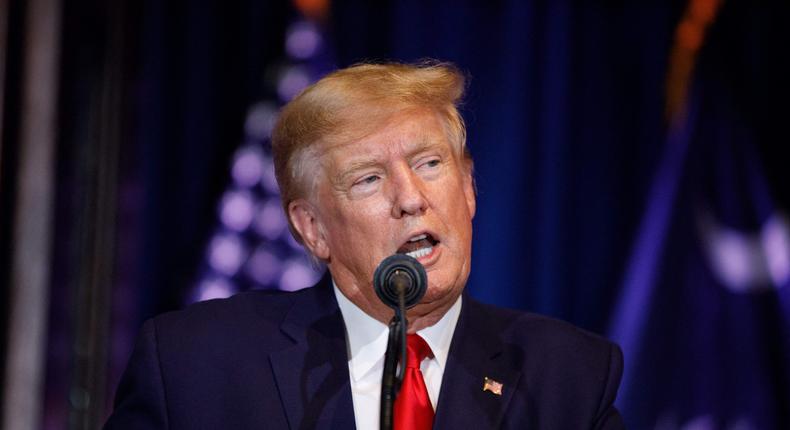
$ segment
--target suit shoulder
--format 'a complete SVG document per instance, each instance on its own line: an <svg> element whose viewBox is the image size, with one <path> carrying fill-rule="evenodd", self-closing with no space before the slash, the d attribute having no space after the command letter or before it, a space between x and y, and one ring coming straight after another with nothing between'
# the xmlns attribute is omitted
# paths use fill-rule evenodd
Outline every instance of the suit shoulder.
<svg viewBox="0 0 790 430"><path fill-rule="evenodd" d="M623 367L622 354L618 346L600 336L563 321L541 315L479 304L473 302L468 315L467 330L481 336L498 339L487 344L502 350L497 356L506 368L518 369L520 373L515 403L531 407L535 420L545 423L539 427L553 428L600 428L597 424L618 415L612 405L618 389ZM516 415L509 418L517 422L521 419Z"/></svg>
<svg viewBox="0 0 790 430"><path fill-rule="evenodd" d="M228 323L238 320L244 320L253 317L257 318L274 319L286 312L293 301L289 293L274 291L249 291L239 293L227 298L207 300L191 304L183 309L164 313L153 318L157 328L163 327L187 325L193 330L205 325L212 325L218 322Z"/></svg>
<svg viewBox="0 0 790 430"><path fill-rule="evenodd" d="M158 343L181 347L202 345L206 343L239 343L257 341L264 336L272 344L278 336L272 336L280 332L280 325L291 308L301 300L308 296L314 295L313 287L295 292L267 291L260 290L243 292L224 299L214 299L195 303L183 309L162 314L152 320Z"/></svg>
<svg viewBox="0 0 790 430"><path fill-rule="evenodd" d="M538 314L510 309L475 302L479 320L495 325L494 330L501 334L501 338L512 345L528 349L533 358L542 358L549 362L570 365L582 362L594 366L608 367L613 360L616 367L622 360L622 353L617 345L601 336L564 321Z"/></svg>

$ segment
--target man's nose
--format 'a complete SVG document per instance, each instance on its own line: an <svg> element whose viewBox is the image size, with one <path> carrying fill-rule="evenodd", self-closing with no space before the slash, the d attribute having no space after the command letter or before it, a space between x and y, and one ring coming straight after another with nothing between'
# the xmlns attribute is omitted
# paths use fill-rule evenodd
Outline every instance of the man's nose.
<svg viewBox="0 0 790 430"><path fill-rule="evenodd" d="M392 216L397 219L409 215L416 215L424 213L427 209L428 205L422 180L410 167L405 166L393 175L392 189L393 197Z"/></svg>

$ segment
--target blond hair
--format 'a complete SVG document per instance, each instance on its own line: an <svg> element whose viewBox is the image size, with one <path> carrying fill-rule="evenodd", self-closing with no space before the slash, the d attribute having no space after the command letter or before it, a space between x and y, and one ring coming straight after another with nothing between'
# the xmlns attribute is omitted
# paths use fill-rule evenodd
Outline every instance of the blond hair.
<svg viewBox="0 0 790 430"><path fill-rule="evenodd" d="M465 78L453 64L426 61L415 65L394 63L378 64L359 64L333 72L304 90L283 108L273 131L272 138L275 172L286 214L291 201L309 196L313 183L307 177L316 178L315 172L309 174L306 164L317 148L323 145L353 141L375 131L396 114L409 110L428 109L435 111L441 118L448 138L459 157L469 158L466 146L466 132L463 120L457 109L464 92ZM301 238L288 218L293 235L301 243Z"/></svg>

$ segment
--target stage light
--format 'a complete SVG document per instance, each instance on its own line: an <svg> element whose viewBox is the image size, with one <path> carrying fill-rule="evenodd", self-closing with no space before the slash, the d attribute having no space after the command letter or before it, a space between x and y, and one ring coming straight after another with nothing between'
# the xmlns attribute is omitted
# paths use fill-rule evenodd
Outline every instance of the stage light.
<svg viewBox="0 0 790 430"><path fill-rule="evenodd" d="M278 198L273 198L266 201L256 215L253 226L256 232L266 239L272 241L277 239L286 231L287 222Z"/></svg>
<svg viewBox="0 0 790 430"><path fill-rule="evenodd" d="M240 238L234 234L227 233L215 236L212 240L209 246L209 254L208 259L210 267L216 272L229 277L234 275L238 270L244 260L246 252L243 244Z"/></svg>
<svg viewBox="0 0 790 430"><path fill-rule="evenodd" d="M318 280L319 274L311 266L305 257L301 258L298 257L288 260L285 264L283 272L280 281L280 289L287 291L293 291L313 285Z"/></svg>
<svg viewBox="0 0 790 430"><path fill-rule="evenodd" d="M270 138L277 116L278 111L276 105L267 101L254 104L249 110L245 122L245 131L248 136L260 140L264 140Z"/></svg>
<svg viewBox="0 0 790 430"><path fill-rule="evenodd" d="M228 228L234 231L241 232L247 229L251 222L255 212L255 202L252 196L248 191L240 190L232 190L226 192L222 199L220 206L220 218L223 224Z"/></svg>
<svg viewBox="0 0 790 430"><path fill-rule="evenodd" d="M307 72L301 67L297 66L293 66L285 69L280 78L277 85L277 91L280 98L283 102L288 102L312 82L311 78Z"/></svg>
<svg viewBox="0 0 790 430"><path fill-rule="evenodd" d="M195 301L201 301L215 299L226 298L235 293L235 290L230 282L224 278L220 277L212 277L201 282L197 290Z"/></svg>
<svg viewBox="0 0 790 430"><path fill-rule="evenodd" d="M264 161L262 151L258 145L246 145L238 150L235 155L231 171L231 174L236 184L243 187L252 187L262 180L264 167L263 165Z"/></svg>
<svg viewBox="0 0 790 430"><path fill-rule="evenodd" d="M786 285L790 282L790 223L784 214L773 214L765 224L761 236L762 245L765 251L768 269L775 286L780 287Z"/></svg>
<svg viewBox="0 0 790 430"><path fill-rule="evenodd" d="M286 50L288 54L297 59L304 60L314 55L321 45L321 36L314 24L306 21L300 21L293 24L288 30L286 40Z"/></svg>
<svg viewBox="0 0 790 430"><path fill-rule="evenodd" d="M271 286L282 272L283 264L275 253L271 252L267 246L263 245L258 247L246 264L245 269L245 273L252 279L259 284L265 286Z"/></svg>

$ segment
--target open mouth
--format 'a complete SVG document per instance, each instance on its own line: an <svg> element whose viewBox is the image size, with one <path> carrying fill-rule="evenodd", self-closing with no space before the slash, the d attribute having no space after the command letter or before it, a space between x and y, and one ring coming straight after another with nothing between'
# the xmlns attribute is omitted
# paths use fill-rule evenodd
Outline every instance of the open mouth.
<svg viewBox="0 0 790 430"><path fill-rule="evenodd" d="M399 254L405 254L417 259L429 255L432 251L434 246L440 242L427 233L423 233L412 237L396 251Z"/></svg>

